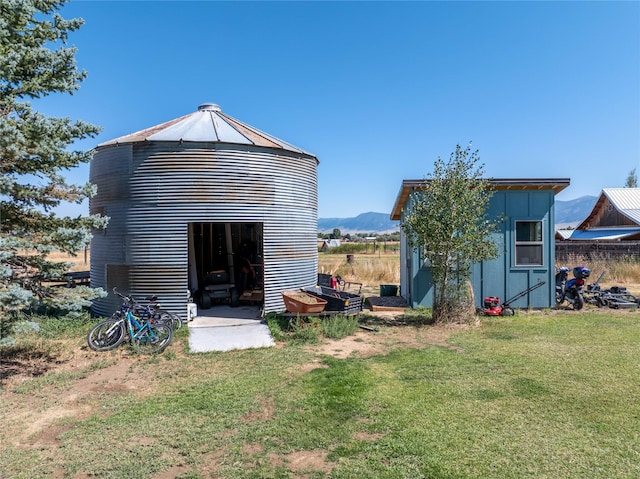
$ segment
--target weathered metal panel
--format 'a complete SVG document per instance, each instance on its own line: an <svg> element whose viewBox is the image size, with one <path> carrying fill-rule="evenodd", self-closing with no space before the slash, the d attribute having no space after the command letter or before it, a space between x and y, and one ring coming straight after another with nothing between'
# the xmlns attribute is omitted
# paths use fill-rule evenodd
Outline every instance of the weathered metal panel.
<svg viewBox="0 0 640 479"><path fill-rule="evenodd" d="M315 157L282 150L245 146L208 143L149 142L98 147L92 162L90 180L98 186L98 195L90 201L91 214L99 212L112 218L105 232L96 232L92 244L91 281L94 286L109 288L114 282L108 271L118 272L118 278L128 284L129 291L136 297L157 294L164 306L178 314L184 314L188 283L188 224L198 222L232 222L261 223L263 230L265 312L283 310L284 306L280 292L285 289L312 286L317 283L317 161ZM96 302L94 312L107 316L117 305L117 301L112 297Z"/></svg>

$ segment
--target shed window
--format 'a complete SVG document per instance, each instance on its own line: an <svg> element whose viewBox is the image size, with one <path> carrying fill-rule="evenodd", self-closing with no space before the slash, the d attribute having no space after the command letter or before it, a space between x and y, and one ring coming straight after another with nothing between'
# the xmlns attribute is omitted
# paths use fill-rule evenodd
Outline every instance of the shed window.
<svg viewBox="0 0 640 479"><path fill-rule="evenodd" d="M543 249L544 243L543 238L542 221L515 221L515 228L516 235L515 244L515 266L538 266L543 265Z"/></svg>

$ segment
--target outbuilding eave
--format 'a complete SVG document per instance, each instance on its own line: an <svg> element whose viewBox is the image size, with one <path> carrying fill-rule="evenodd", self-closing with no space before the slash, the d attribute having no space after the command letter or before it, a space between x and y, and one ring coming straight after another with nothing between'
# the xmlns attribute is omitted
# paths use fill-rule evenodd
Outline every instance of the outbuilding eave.
<svg viewBox="0 0 640 479"><path fill-rule="evenodd" d="M542 178L538 179L520 178L493 178L487 180L490 189L495 190L552 190L555 195L569 186L570 182L570 178ZM402 185L398 194L390 216L391 220L400 220L403 209L410 194L414 191L421 190L429 180L421 179L423 180L403 180Z"/></svg>

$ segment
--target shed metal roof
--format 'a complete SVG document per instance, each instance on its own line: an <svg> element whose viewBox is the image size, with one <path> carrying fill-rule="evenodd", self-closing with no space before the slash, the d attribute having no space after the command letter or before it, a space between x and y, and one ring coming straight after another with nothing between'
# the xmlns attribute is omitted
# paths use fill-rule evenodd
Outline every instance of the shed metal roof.
<svg viewBox="0 0 640 479"><path fill-rule="evenodd" d="M615 227L611 228L593 228L586 230L573 230L572 234L567 239L574 241L615 241L625 239L635 239L635 237L640 236L640 227L634 228Z"/></svg>
<svg viewBox="0 0 640 479"><path fill-rule="evenodd" d="M493 178L487 180L491 189L500 190L531 190L552 189L555 195L570 185L570 178ZM428 180L423 179L421 180L403 180L402 185L390 216L391 220L400 220L402 210L406 202L409 195L412 191L420 190Z"/></svg>
<svg viewBox="0 0 640 479"><path fill-rule="evenodd" d="M577 227L577 229L583 229L588 228L588 226L601 208L606 198L618 212L640 226L640 188L606 188L601 191L600 196L594 205L590 213Z"/></svg>
<svg viewBox="0 0 640 479"><path fill-rule="evenodd" d="M275 137L237 120L223 113L217 104L205 103L199 106L197 111L167 122L101 143L98 148L107 146L148 141L205 142L225 143L238 144L281 149L314 157L316 156Z"/></svg>

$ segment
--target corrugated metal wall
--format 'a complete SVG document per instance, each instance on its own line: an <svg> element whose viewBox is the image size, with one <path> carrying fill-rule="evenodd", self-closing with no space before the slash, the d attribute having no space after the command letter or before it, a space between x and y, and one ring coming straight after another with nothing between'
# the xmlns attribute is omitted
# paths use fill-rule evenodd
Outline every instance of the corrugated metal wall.
<svg viewBox="0 0 640 479"><path fill-rule="evenodd" d="M195 222L246 222L263 224L264 248L265 312L284 310L280 292L285 289L316 285L317 279L317 159L312 156L274 149L213 143L147 142L99 147L94 155L90 168L90 181L98 186L98 194L90 201L90 212L103 214L111 218L107 230L94 232L91 248L91 284L110 291L114 286L137 297L155 294L159 296L164 307L184 316L188 285L188 224ZM94 313L104 316L109 315L118 306L112 294L94 304Z"/></svg>

